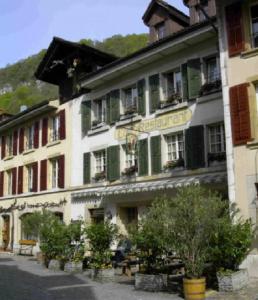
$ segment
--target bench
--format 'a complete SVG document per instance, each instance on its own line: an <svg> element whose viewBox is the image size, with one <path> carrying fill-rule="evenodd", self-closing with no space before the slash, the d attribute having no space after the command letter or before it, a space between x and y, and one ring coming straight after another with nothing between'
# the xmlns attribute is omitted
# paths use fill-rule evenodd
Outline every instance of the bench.
<svg viewBox="0 0 258 300"><path fill-rule="evenodd" d="M20 247L19 252L20 255L31 255L32 257L33 253L32 255L33 249L33 247L36 246L37 241L35 240L20 240L19 243Z"/></svg>
<svg viewBox="0 0 258 300"><path fill-rule="evenodd" d="M137 257L133 257L127 256L123 261L117 264L117 266L122 268L122 273L128 275L126 276L131 277L132 275L131 265L132 266L138 266L139 264L140 263L138 258Z"/></svg>

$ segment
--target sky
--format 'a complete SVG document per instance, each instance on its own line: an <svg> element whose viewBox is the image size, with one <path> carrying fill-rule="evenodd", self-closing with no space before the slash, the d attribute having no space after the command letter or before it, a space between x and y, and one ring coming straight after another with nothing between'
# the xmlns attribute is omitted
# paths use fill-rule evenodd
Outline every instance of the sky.
<svg viewBox="0 0 258 300"><path fill-rule="evenodd" d="M0 68L37 53L41 50L47 48L54 36L58 36L68 40L75 41L85 38L89 38L95 40L102 40L116 34L120 34L124 35L134 33L143 33L149 31L142 21L142 17L150 1L151 0L0 0ZM168 3L187 13L187 9L183 4L183 0L167 0Z"/></svg>

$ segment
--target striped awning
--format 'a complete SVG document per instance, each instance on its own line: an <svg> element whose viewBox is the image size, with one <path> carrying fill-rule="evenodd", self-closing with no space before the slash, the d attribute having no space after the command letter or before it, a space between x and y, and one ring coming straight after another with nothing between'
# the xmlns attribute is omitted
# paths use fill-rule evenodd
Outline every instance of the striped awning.
<svg viewBox="0 0 258 300"><path fill-rule="evenodd" d="M218 184L227 182L227 176L226 172L222 172L218 173L209 173L192 176L176 177L167 179L163 179L151 181L128 183L110 186L91 188L87 189L77 192L72 193L72 200L75 201L87 197L99 197L112 195L133 193L144 192L149 192L162 190L171 189L192 184Z"/></svg>

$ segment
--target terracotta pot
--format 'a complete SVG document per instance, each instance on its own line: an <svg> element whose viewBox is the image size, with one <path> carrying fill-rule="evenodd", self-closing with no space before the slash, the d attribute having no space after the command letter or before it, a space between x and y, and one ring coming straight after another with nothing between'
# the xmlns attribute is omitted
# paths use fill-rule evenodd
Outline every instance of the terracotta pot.
<svg viewBox="0 0 258 300"><path fill-rule="evenodd" d="M194 279L190 279L184 278L183 281L184 291L185 299L188 300L201 300L205 299L205 296L206 282L205 278Z"/></svg>

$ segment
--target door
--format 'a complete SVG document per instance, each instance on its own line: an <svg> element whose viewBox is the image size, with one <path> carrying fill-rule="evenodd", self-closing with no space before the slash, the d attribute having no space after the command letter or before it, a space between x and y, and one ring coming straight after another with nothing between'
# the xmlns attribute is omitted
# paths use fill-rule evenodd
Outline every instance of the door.
<svg viewBox="0 0 258 300"><path fill-rule="evenodd" d="M8 247L10 240L10 216L6 215L7 216L3 216L3 226L2 233L3 243L3 247L4 249L2 250L6 251Z"/></svg>

